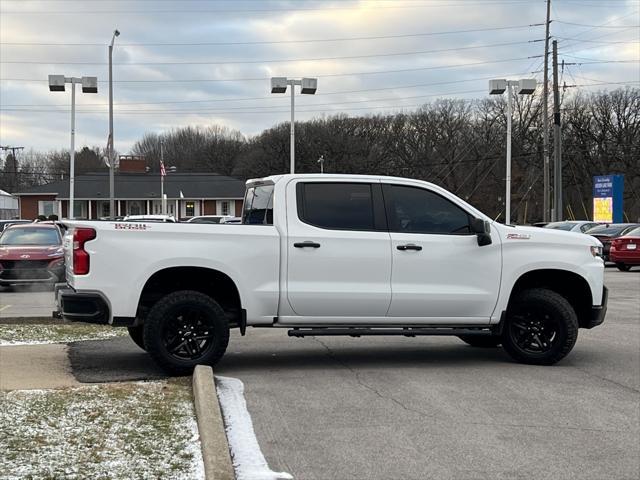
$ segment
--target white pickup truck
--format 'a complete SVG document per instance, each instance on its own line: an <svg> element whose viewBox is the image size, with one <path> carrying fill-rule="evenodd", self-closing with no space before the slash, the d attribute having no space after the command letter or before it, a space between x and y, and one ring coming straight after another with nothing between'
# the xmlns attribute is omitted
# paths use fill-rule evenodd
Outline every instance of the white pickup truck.
<svg viewBox="0 0 640 480"><path fill-rule="evenodd" d="M606 310L607 290L603 284L602 244L584 234L498 224L447 190L423 181L389 177L345 175L282 175L247 181L242 224L236 225L69 221L65 247L68 284L57 288L58 314L68 320L128 327L133 340L170 373L187 373L198 363L215 364L227 349L230 328L237 328L245 336L246 326L289 329L289 336L349 335L355 337L367 335L455 335L474 347L494 347L501 344L510 356L520 362L551 365L572 351L579 328L591 328L603 322Z"/></svg>

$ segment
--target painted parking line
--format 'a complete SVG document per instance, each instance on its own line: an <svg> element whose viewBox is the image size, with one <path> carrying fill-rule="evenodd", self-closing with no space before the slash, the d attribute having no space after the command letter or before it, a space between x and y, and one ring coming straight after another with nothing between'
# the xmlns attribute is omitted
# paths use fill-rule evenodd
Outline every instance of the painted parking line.
<svg viewBox="0 0 640 480"><path fill-rule="evenodd" d="M0 312L5 310L6 309L10 308L13 305L6 305L1 307L0 308Z"/></svg>
<svg viewBox="0 0 640 480"><path fill-rule="evenodd" d="M292 480L293 478L289 473L272 471L269 467L256 438L251 417L248 411L244 395L244 385L239 379L221 376L215 376L218 398L225 423L228 442L237 479L242 480Z"/></svg>

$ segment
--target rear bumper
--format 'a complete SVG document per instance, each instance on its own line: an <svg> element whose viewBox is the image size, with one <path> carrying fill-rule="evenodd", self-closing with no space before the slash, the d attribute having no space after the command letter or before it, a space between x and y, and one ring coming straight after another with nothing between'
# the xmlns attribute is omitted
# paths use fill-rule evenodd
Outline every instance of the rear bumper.
<svg viewBox="0 0 640 480"><path fill-rule="evenodd" d="M607 309L608 294L608 290L606 286L603 289L602 300L602 304L598 306L592 306L589 319L587 323L583 325L583 328L589 329L599 325L603 323L604 321Z"/></svg>
<svg viewBox="0 0 640 480"><path fill-rule="evenodd" d="M98 324L108 324L110 319L110 310L108 302L102 294L98 292L79 292L68 286L69 285L56 285L55 294L58 311L54 312L54 316L74 322L80 322Z"/></svg>

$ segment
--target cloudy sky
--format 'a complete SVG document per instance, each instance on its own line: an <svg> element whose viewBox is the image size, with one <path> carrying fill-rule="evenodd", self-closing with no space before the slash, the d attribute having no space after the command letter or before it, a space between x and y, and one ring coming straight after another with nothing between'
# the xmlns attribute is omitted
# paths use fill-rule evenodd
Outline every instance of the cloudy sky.
<svg viewBox="0 0 640 480"><path fill-rule="evenodd" d="M180 0L0 0L0 144L45 150L69 147L70 92L48 92L47 74L99 77L99 94L77 94L77 145L106 145L108 129L108 45L115 27L121 32L114 49L115 149L124 154L146 132L162 132L178 126L220 124L250 135L289 119L289 95L270 95L269 78L273 76L318 76L318 95L296 95L296 120L340 113L359 115L415 109L418 105L443 97L478 98L486 95L488 78L541 77L546 0ZM640 0L552 0L551 33L559 42L559 59L566 61L562 81L589 91L618 88L623 84L638 86L640 79Z"/></svg>

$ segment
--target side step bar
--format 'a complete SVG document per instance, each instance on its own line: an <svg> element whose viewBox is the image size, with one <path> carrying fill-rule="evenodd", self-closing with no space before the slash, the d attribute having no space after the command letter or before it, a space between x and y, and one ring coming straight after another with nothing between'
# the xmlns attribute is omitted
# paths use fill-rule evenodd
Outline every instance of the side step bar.
<svg viewBox="0 0 640 480"><path fill-rule="evenodd" d="M495 334L490 328L448 327L415 327L393 328L365 328L361 327L315 328L300 328L298 327L288 331L288 336L292 337L321 336L349 336L353 337L368 336L404 336L408 337L423 336L473 335L484 336L489 336Z"/></svg>

